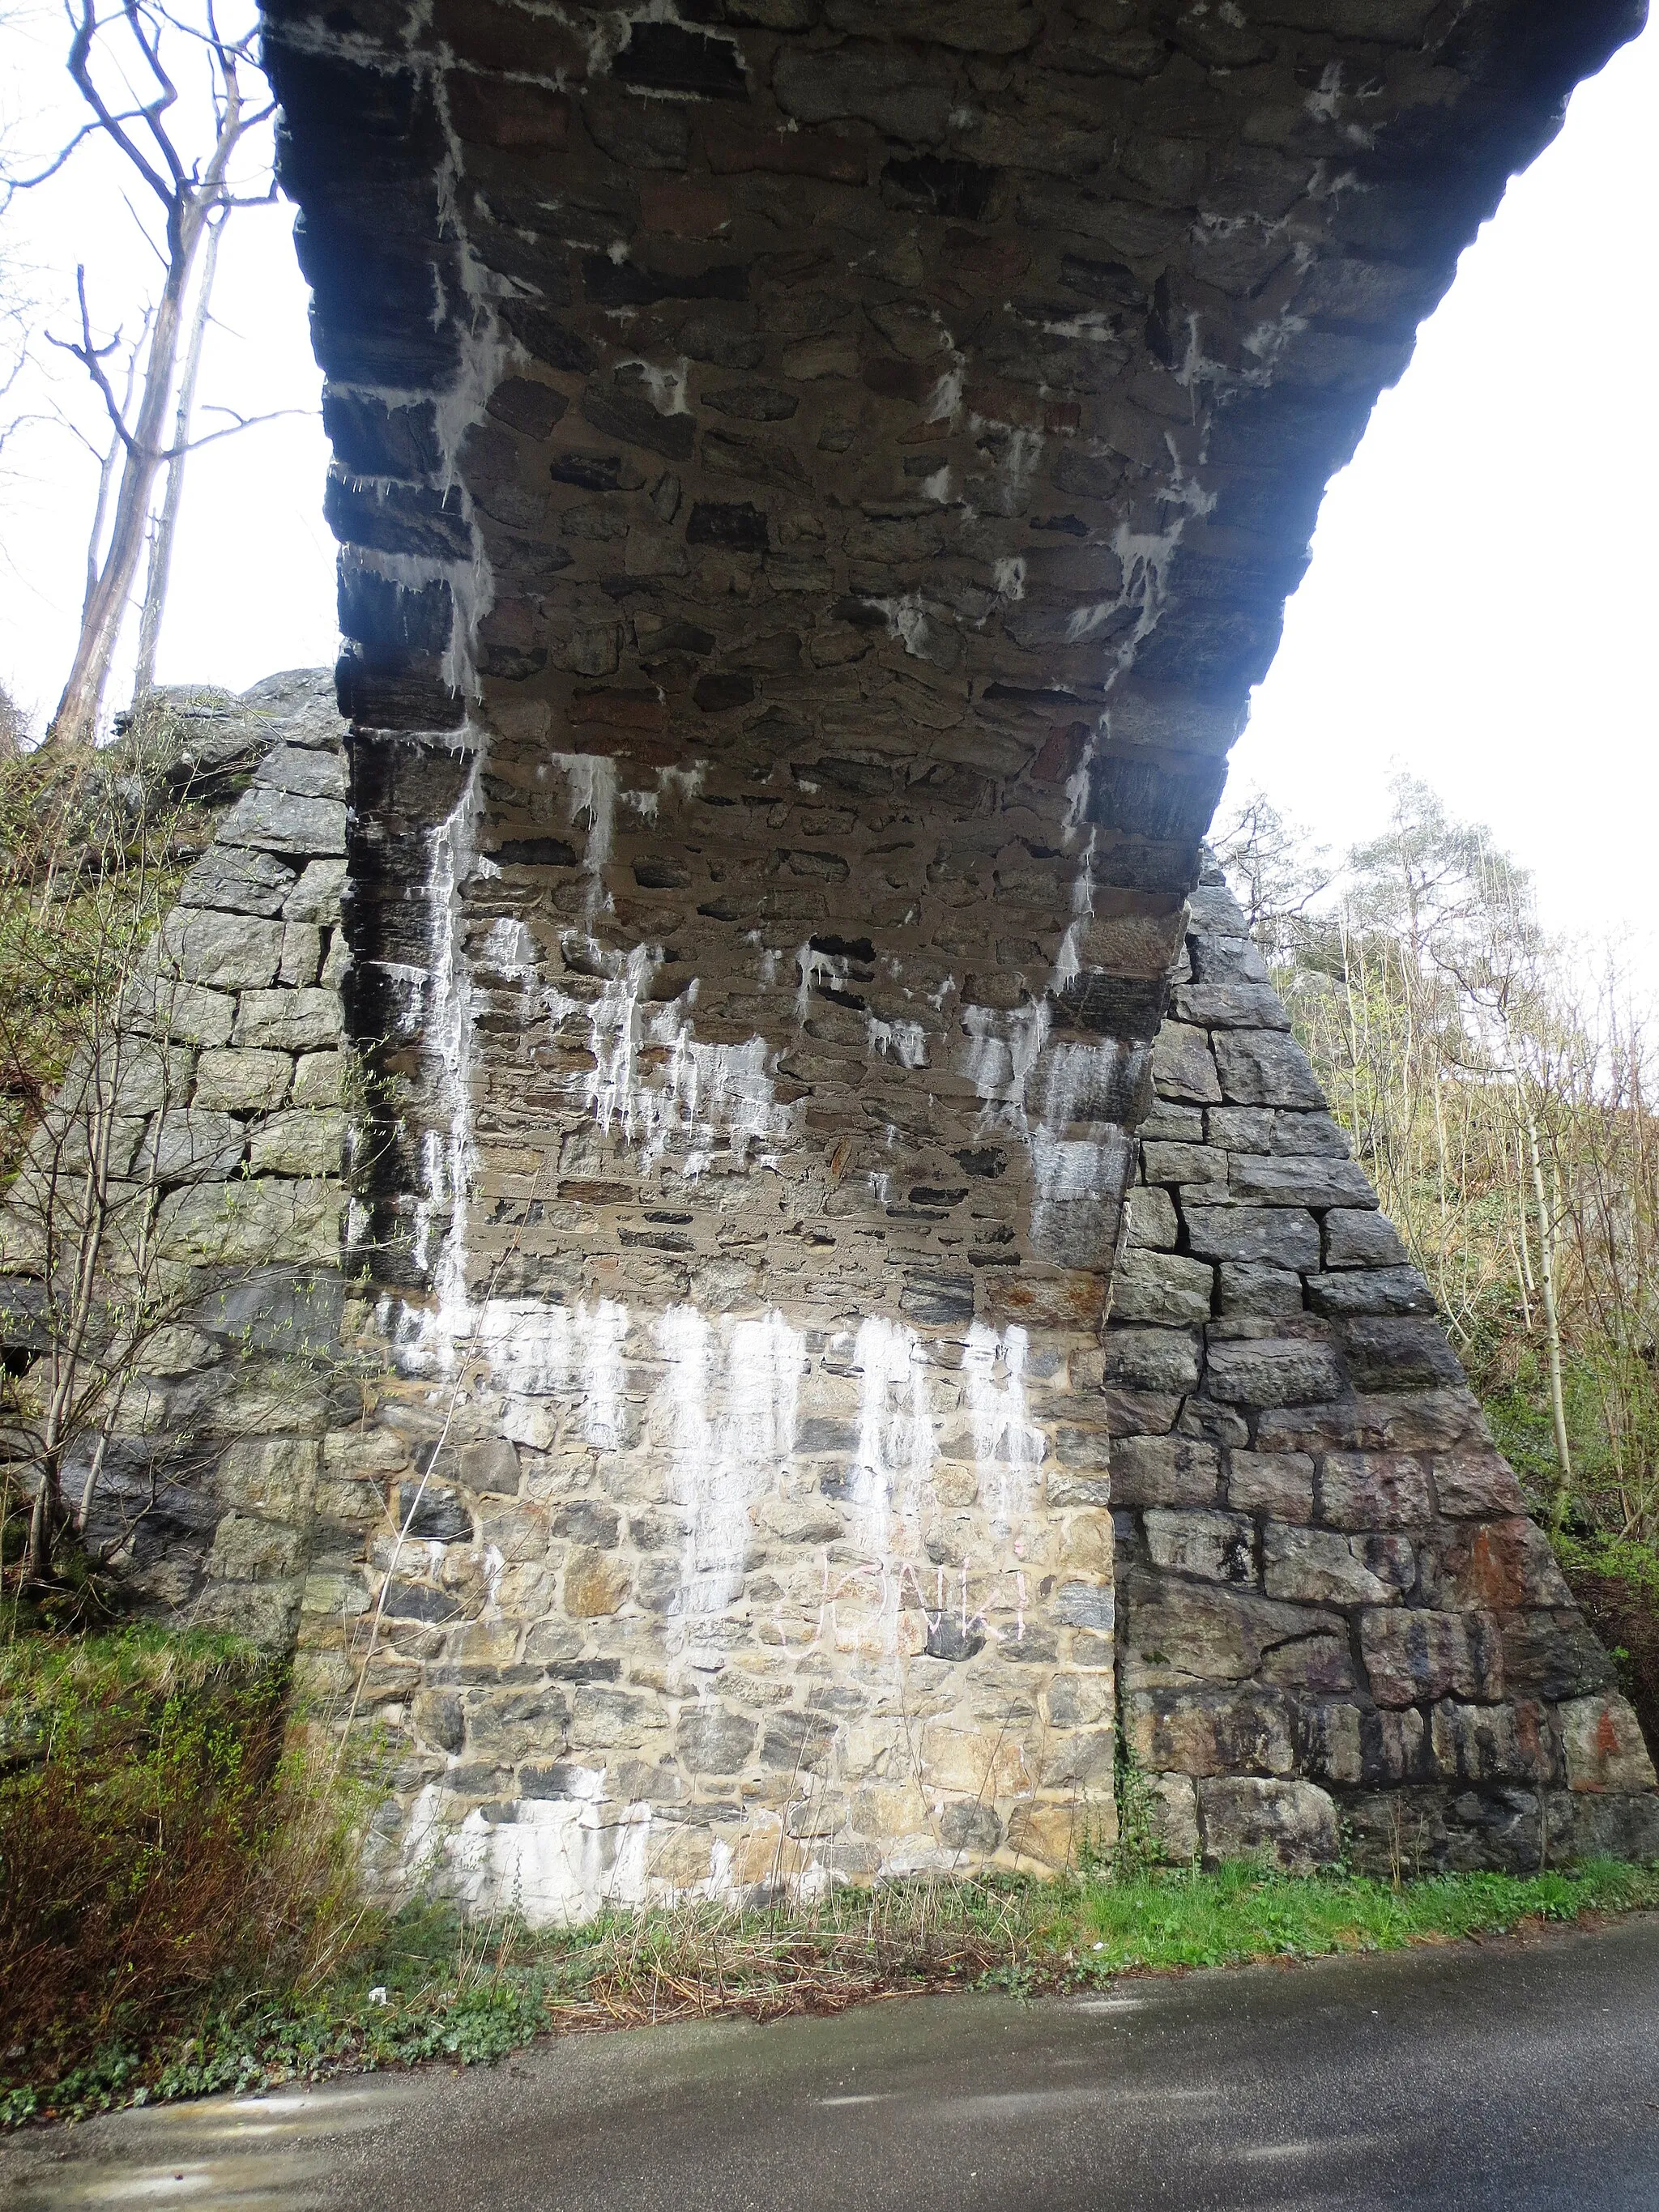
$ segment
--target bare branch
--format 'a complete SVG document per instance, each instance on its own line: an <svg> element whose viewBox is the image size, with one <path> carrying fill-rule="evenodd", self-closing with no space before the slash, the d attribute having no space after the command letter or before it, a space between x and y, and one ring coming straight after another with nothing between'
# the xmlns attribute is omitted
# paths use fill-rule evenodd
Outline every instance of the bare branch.
<svg viewBox="0 0 1659 2212"><path fill-rule="evenodd" d="M193 453L209 445L276 420L297 416L311 417L319 411L313 409L292 407L281 409L247 417L237 416L234 421L225 427L166 450L160 458L170 461L182 454ZM204 412L235 413L232 410L214 407L204 409Z"/></svg>
<svg viewBox="0 0 1659 2212"><path fill-rule="evenodd" d="M33 176L5 179L6 194L33 190L47 182L62 170L81 144L88 138L106 131L109 126L100 118L97 118L80 127L47 167ZM143 111L134 109L121 112L114 119L122 124L139 119Z"/></svg>

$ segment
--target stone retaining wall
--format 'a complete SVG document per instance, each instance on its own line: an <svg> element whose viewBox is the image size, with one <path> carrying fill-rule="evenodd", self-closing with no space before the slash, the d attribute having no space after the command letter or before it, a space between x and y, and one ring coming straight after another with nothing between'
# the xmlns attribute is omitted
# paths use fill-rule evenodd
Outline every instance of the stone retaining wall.
<svg viewBox="0 0 1659 2212"><path fill-rule="evenodd" d="M82 1422L64 1468L64 1494L76 1507L96 1465L88 1543L118 1570L133 1601L186 1621L244 1632L281 1650L293 1642L307 1563L310 1516L337 1382L349 1057L340 988L348 957L339 924L346 831L344 732L328 672L275 676L230 703L183 709L194 753L179 771L202 787L245 782L131 980L118 1030L73 1066L0 1217L5 1334L21 1358L45 1353L20 1386L33 1403L47 1386L52 1342L68 1343L66 1276L81 1246L76 1192L100 1126L109 1122L110 1200L99 1263L114 1310L143 1316L138 1356ZM55 1272L60 1319L42 1329L40 1318ZM13 1443L27 1460L33 1425Z"/></svg>
<svg viewBox="0 0 1659 2212"><path fill-rule="evenodd" d="M1155 1787L1162 1829L1175 1856L1230 1856L1261 1845L1318 1860L1345 1853L1364 1865L1531 1868L1570 1854L1659 1855L1659 1799L1641 1732L1486 1425L1415 1270L1326 1106L1231 896L1212 869L1194 896L1186 956L1153 1060L1157 1099L1140 1132L1139 1172L1104 1346L1121 1577L1121 1698L1127 1745Z"/></svg>

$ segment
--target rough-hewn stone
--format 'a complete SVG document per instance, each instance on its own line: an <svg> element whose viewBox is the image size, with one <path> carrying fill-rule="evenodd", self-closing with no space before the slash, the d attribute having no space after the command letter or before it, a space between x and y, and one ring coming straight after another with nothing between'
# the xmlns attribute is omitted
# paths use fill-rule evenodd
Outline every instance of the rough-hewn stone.
<svg viewBox="0 0 1659 2212"><path fill-rule="evenodd" d="M1123 1384L1112 1399L1113 1492L1125 1570L1120 1612L1126 1727L1169 1833L1183 1853L1216 1856L1251 1844L1298 1860L1334 1852L1340 1818L1365 1863L1398 1863L1407 1830L1432 1864L1525 1867L1642 1833L1646 1753L1620 1700L1608 1696L1609 1664L1577 1613L1512 1472L1492 1447L1433 1312L1433 1303L1328 1115L1301 1091L1296 1049L1254 1000L1205 1047L1194 1030L1164 1064L1177 1071L1146 1121L1140 1171L1169 1191L1176 1220L1164 1252L1133 1251L1127 1310L1109 1321L1103 1371ZM1200 976L1240 971L1238 910L1214 877L1194 897L1185 965ZM1188 1253L1214 1266L1213 1316L1148 1291ZM1213 1050L1225 1091L1261 1103L1209 1104L1199 1129L1181 1119L1207 1091L1199 1054ZM1313 1798L1285 1799L1284 1784L1317 1786ZM1227 1160L1225 1203L1212 1162Z"/></svg>

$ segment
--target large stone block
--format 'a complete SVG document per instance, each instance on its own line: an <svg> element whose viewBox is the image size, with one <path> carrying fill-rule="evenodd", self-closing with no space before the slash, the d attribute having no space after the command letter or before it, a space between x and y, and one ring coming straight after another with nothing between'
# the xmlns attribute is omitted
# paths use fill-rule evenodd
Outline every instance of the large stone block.
<svg viewBox="0 0 1659 2212"><path fill-rule="evenodd" d="M1207 1260L1263 1264L1297 1272L1310 1272L1319 1266L1320 1230L1312 1214L1298 1209L1183 1204L1182 1211L1189 1249L1194 1255Z"/></svg>
<svg viewBox="0 0 1659 2212"><path fill-rule="evenodd" d="M1352 1686L1346 1626L1340 1614L1273 1601L1212 1584L1135 1577L1124 1593L1127 1625L1122 1675L1126 1688L1183 1687L1260 1678L1272 1684L1340 1692Z"/></svg>
<svg viewBox="0 0 1659 2212"><path fill-rule="evenodd" d="M204 909L176 908L163 921L160 939L164 972L171 972L185 981L228 992L269 985L274 981L282 951L283 926L280 922Z"/></svg>
<svg viewBox="0 0 1659 2212"><path fill-rule="evenodd" d="M1430 1761L1434 1771L1445 1779L1483 1783L1519 1780L1556 1781L1554 1747L1541 1733L1540 1708L1534 1705L1464 1705L1449 1698L1436 1704L1430 1717Z"/></svg>
<svg viewBox="0 0 1659 2212"><path fill-rule="evenodd" d="M1227 1455L1227 1503L1235 1511L1265 1515L1278 1522L1296 1525L1310 1524L1314 1517L1314 1461L1310 1455L1298 1453L1266 1454L1235 1449Z"/></svg>
<svg viewBox="0 0 1659 2212"><path fill-rule="evenodd" d="M1410 1541L1400 1536L1349 1537L1322 1529L1282 1526L1270 1522L1263 1531L1262 1551L1265 1589L1270 1597L1340 1605L1380 1606L1396 1601L1415 1581L1415 1564Z"/></svg>
<svg viewBox="0 0 1659 2212"><path fill-rule="evenodd" d="M1212 1444L1176 1436L1141 1436L1121 1437L1113 1443L1111 1456L1111 1491L1114 1502L1122 1506L1207 1505L1217 1500L1220 1455Z"/></svg>
<svg viewBox="0 0 1659 2212"><path fill-rule="evenodd" d="M1212 1030L1249 1028L1289 1030L1289 1015L1269 982L1233 981L1199 981L1179 988L1176 994L1176 1010L1181 1019Z"/></svg>
<svg viewBox="0 0 1659 2212"><path fill-rule="evenodd" d="M1392 1452L1437 1452L1452 1449L1482 1434L1484 1425L1473 1395L1466 1387L1460 1389L1358 1395L1327 1403L1266 1410L1258 1422L1257 1442L1261 1449Z"/></svg>
<svg viewBox="0 0 1659 2212"><path fill-rule="evenodd" d="M338 1258L343 1194L337 1181L249 1182L218 1183L173 1192L163 1200L158 1219L157 1249L161 1259L256 1267L264 1263L331 1261Z"/></svg>
<svg viewBox="0 0 1659 2212"><path fill-rule="evenodd" d="M1612 1793L1653 1789L1656 1780L1653 1765L1633 1710L1622 1696L1607 1692L1571 1701L1559 1708L1559 1719L1569 1787L1575 1792Z"/></svg>
<svg viewBox="0 0 1659 2212"><path fill-rule="evenodd" d="M1132 1249L1123 1252L1113 1273L1110 1311L1114 1320L1122 1323L1148 1323L1178 1328L1200 1326L1210 1320L1214 1271L1207 1262L1183 1258L1167 1251L1143 1251Z"/></svg>
<svg viewBox="0 0 1659 2212"><path fill-rule="evenodd" d="M270 917L277 915L297 882L293 870L271 853L240 848L222 836L216 839L186 875L178 895L183 907L217 908L246 915Z"/></svg>
<svg viewBox="0 0 1659 2212"><path fill-rule="evenodd" d="M1346 1319L1339 1324L1340 1340L1356 1389L1370 1391L1401 1390L1416 1387L1430 1388L1460 1387L1463 1382L1462 1370L1438 1325L1431 1320L1402 1316L1370 1316Z"/></svg>
<svg viewBox="0 0 1659 2212"><path fill-rule="evenodd" d="M252 990L244 993L238 1002L233 1042L240 1048L305 1053L337 1045L343 1035L343 1015L338 993L319 987Z"/></svg>
<svg viewBox="0 0 1659 2212"><path fill-rule="evenodd" d="M1557 1701L1582 1698L1607 1686L1612 1674L1611 1662L1594 1634L1577 1613L1544 1610L1512 1616L1502 1624L1502 1660L1504 1680L1511 1690Z"/></svg>
<svg viewBox="0 0 1659 2212"><path fill-rule="evenodd" d="M1361 1206L1376 1200L1364 1170L1352 1162L1319 1155L1304 1158L1233 1154L1228 1165L1231 1194L1241 1202L1261 1205L1303 1206L1314 1209Z"/></svg>
<svg viewBox="0 0 1659 2212"><path fill-rule="evenodd" d="M1229 1341L1212 1333L1206 1353L1206 1389L1210 1395L1228 1403L1267 1407L1318 1402L1341 1392L1346 1379L1342 1358L1334 1346L1314 1337L1254 1338Z"/></svg>
<svg viewBox="0 0 1659 2212"><path fill-rule="evenodd" d="M1142 1249L1172 1253L1177 1241L1178 1225L1174 1202L1165 1189L1139 1184L1131 1188L1126 1195L1127 1223L1127 1243L1131 1254Z"/></svg>
<svg viewBox="0 0 1659 2212"><path fill-rule="evenodd" d="M295 795L283 791L260 788L248 791L240 798L223 827L226 842L277 854L334 856L345 853L346 807L339 799Z"/></svg>
<svg viewBox="0 0 1659 2212"><path fill-rule="evenodd" d="M1498 1624L1484 1614L1397 1608L1367 1612L1361 1619L1360 1650L1371 1692L1379 1706L1396 1706L1431 1702L1449 1696L1463 1700L1492 1701L1502 1695L1501 1643Z"/></svg>
<svg viewBox="0 0 1659 2212"><path fill-rule="evenodd" d="M284 1103L294 1075L294 1063L286 1053L222 1048L203 1053L197 1065L194 1103L198 1107L229 1113L257 1113L274 1110Z"/></svg>
<svg viewBox="0 0 1659 2212"><path fill-rule="evenodd" d="M1407 1252L1394 1226L1377 1211L1334 1210L1327 1215L1324 1224L1324 1264L1328 1269L1404 1267L1407 1263Z"/></svg>
<svg viewBox="0 0 1659 2212"><path fill-rule="evenodd" d="M1334 1319L1366 1315L1432 1315L1436 1310L1433 1296L1423 1277L1414 1267L1367 1267L1324 1273L1310 1277L1307 1285L1307 1303L1313 1311Z"/></svg>
<svg viewBox="0 0 1659 2212"><path fill-rule="evenodd" d="M1246 1262L1226 1262L1218 1268L1217 1282L1218 1311L1223 1318L1267 1318L1303 1312L1304 1305L1302 1277L1284 1267Z"/></svg>
<svg viewBox="0 0 1659 2212"><path fill-rule="evenodd" d="M1198 1339L1189 1331L1171 1328L1111 1328L1104 1338L1104 1378L1108 1384L1176 1396L1196 1387L1199 1375L1200 1349Z"/></svg>
<svg viewBox="0 0 1659 2212"><path fill-rule="evenodd" d="M1269 1775L1288 1775L1294 1763L1291 1699L1280 1691L1249 1688L1235 1691L1151 1691L1136 1692L1124 1700L1127 1744L1138 1765L1145 1771L1206 1777L1249 1771Z"/></svg>
<svg viewBox="0 0 1659 2212"><path fill-rule="evenodd" d="M1340 1833L1336 1804L1327 1792L1309 1781L1233 1777L1204 1780L1198 1784L1204 1863L1207 1865L1265 1856L1287 1869L1302 1869L1334 1862L1340 1856Z"/></svg>
<svg viewBox="0 0 1659 2212"><path fill-rule="evenodd" d="M1512 1469L1494 1449L1477 1445L1436 1458L1433 1462L1434 1490L1440 1511L1449 1517L1479 1519L1519 1516L1524 1510L1524 1498Z"/></svg>
<svg viewBox="0 0 1659 2212"><path fill-rule="evenodd" d="M317 1177L339 1174L346 1132L346 1116L338 1109L301 1109L270 1115L253 1128L249 1146L249 1165L252 1174Z"/></svg>
<svg viewBox="0 0 1659 2212"><path fill-rule="evenodd" d="M1195 1104L1220 1103L1222 1091L1206 1032L1177 1022L1165 1022L1158 1030L1153 1050L1152 1075L1160 1098Z"/></svg>
<svg viewBox="0 0 1659 2212"><path fill-rule="evenodd" d="M1304 1053L1292 1038L1277 1030L1218 1030L1212 1042L1223 1100L1229 1103L1322 1110L1326 1103Z"/></svg>
<svg viewBox="0 0 1659 2212"><path fill-rule="evenodd" d="M1571 1607L1573 1601L1543 1532L1528 1519L1517 1516L1498 1521L1459 1523L1449 1537L1443 1558L1448 1583L1461 1604L1504 1614L1525 1608Z"/></svg>
<svg viewBox="0 0 1659 2212"><path fill-rule="evenodd" d="M349 794L345 760L337 752L313 748L301 748L284 744L271 749L254 773L254 786L305 798L344 801Z"/></svg>
<svg viewBox="0 0 1659 2212"><path fill-rule="evenodd" d="M1257 1579L1254 1553L1254 1527L1249 1519L1219 1510L1179 1510L1159 1507L1146 1511L1144 1524L1147 1555L1152 1565L1161 1570L1241 1587L1255 1588Z"/></svg>
<svg viewBox="0 0 1659 2212"><path fill-rule="evenodd" d="M1303 1700L1297 1704L1295 1719L1296 1759L1298 1769L1317 1780L1350 1787L1398 1784L1418 1771L1426 1731L1422 1714L1414 1709L1370 1711L1347 1701Z"/></svg>
<svg viewBox="0 0 1659 2212"><path fill-rule="evenodd" d="M135 1163L136 1173L167 1188L180 1184L222 1182L234 1173L242 1160L247 1138L242 1123L228 1115L197 1107L157 1114L148 1126Z"/></svg>
<svg viewBox="0 0 1659 2212"><path fill-rule="evenodd" d="M1351 1531L1414 1528L1425 1526L1431 1518L1428 1462L1411 1455L1333 1452L1324 1455L1320 1475L1320 1517L1334 1528Z"/></svg>
<svg viewBox="0 0 1659 2212"><path fill-rule="evenodd" d="M1148 1140L1142 1146L1143 1171L1148 1185L1218 1186L1218 1193L1225 1191L1228 1181L1229 1163L1226 1154L1208 1146L1185 1143L1155 1142Z"/></svg>
<svg viewBox="0 0 1659 2212"><path fill-rule="evenodd" d="M229 1042L237 1007L236 999L224 993L146 969L135 976L123 994L121 1020L131 1034L162 1040L167 1046L221 1046Z"/></svg>

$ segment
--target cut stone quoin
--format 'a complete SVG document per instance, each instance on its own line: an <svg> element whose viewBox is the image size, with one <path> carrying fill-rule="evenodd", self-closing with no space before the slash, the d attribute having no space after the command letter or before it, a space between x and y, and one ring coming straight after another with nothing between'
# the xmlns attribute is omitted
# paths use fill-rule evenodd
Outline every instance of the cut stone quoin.
<svg viewBox="0 0 1659 2212"><path fill-rule="evenodd" d="M1659 1851L1659 1798L1641 1735L1461 1376L1426 1291L1351 1161L1337 1157L1317 1099L1304 1119L1321 1148L1303 1157L1278 1152L1284 1118L1243 1119L1212 1104L1188 1143L1143 1137L1139 1174L1163 1179L1176 1223L1170 1250L1134 1255L1149 1268L1190 1269L1188 1251L1215 1261L1214 1319L1195 1321L1196 1284L1181 1274L1182 1313L1146 1327L1155 1295L1139 1268L1131 1279L1134 1319L1108 1322L1105 1370L1193 1385L1158 1408L1158 1435L1120 1435L1113 1452L1125 1722L1172 1847L1224 1857L1248 1838L1290 1859L1349 1856L1367 1866L1534 1867L1576 1850ZM1249 1200L1284 1169L1298 1200L1302 1257L1252 1290L1229 1265L1228 1214L1261 1219ZM1187 964L1201 974L1244 925L1217 871L1210 870L1193 902ZM1197 1044L1183 1037L1178 1078L1144 1125L1161 1132L1199 1090ZM1199 1143L1224 1151L1231 1207L1206 1202L1218 1180L1184 1181ZM1313 1079L1297 1048L1285 1040L1284 1087L1303 1092Z"/></svg>

